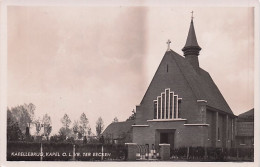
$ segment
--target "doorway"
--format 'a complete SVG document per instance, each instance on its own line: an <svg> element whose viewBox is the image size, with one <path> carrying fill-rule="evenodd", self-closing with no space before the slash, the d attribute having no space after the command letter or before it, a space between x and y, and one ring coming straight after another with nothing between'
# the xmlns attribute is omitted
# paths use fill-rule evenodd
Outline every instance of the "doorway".
<svg viewBox="0 0 260 167"><path fill-rule="evenodd" d="M158 143L159 144L170 144L171 149L175 148L174 147L174 139L175 129L158 129L157 131L158 139L157 137Z"/></svg>
<svg viewBox="0 0 260 167"><path fill-rule="evenodd" d="M169 144L169 133L160 133L160 143L164 143Z"/></svg>

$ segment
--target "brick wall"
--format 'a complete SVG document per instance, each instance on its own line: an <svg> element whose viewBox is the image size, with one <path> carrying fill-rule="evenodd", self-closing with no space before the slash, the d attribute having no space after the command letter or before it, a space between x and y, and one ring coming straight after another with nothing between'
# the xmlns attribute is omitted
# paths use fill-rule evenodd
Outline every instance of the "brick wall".
<svg viewBox="0 0 260 167"><path fill-rule="evenodd" d="M208 146L213 147L226 147L230 148L232 143L232 132L234 133L234 130L232 131L232 119L235 120L229 116L227 121L227 115L225 114L218 114L218 126L220 131L220 135L219 140L220 138L219 142L217 138L218 133L217 131L216 116L216 112L209 110L207 110L207 124L209 124L208 135Z"/></svg>
<svg viewBox="0 0 260 167"><path fill-rule="evenodd" d="M202 120L197 101L191 89L175 61L170 57L171 55L167 52L163 59L146 93L141 103L140 107L137 107L136 124L143 124L147 122L145 121L153 119L153 100L156 100L157 96L164 92L166 88L169 88L182 99L181 108L181 112L182 118L188 119L188 123L201 123ZM168 67L168 73L167 70L167 65Z"/></svg>
<svg viewBox="0 0 260 167"><path fill-rule="evenodd" d="M216 122L215 113L209 110L207 110L206 119L206 123L209 124L208 131L208 138L207 145L210 147L215 147L216 139Z"/></svg>
<svg viewBox="0 0 260 167"><path fill-rule="evenodd" d="M143 144L147 144L151 147L152 144L159 145L159 143L160 137L158 132L156 131L160 130L175 129L174 136L174 148L191 146L205 146L205 142L207 141L207 133L208 127L206 126L186 126L183 124L187 121L173 121L175 122L169 121L171 122L147 122L149 126L150 127L134 127L133 130L133 141L134 143Z"/></svg>

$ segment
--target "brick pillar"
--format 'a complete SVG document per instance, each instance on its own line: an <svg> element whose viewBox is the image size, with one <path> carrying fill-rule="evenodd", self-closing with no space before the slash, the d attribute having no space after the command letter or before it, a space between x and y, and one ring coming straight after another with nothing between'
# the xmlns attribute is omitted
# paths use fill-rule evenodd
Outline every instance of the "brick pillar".
<svg viewBox="0 0 260 167"><path fill-rule="evenodd" d="M136 159L137 148L137 144L135 143L125 143L127 146L127 160L130 161L135 161Z"/></svg>
<svg viewBox="0 0 260 167"><path fill-rule="evenodd" d="M229 146L229 140L228 131L230 130L228 124L229 124L228 120L229 118L227 114L226 117L226 139L225 137L226 143L226 148L230 147Z"/></svg>
<svg viewBox="0 0 260 167"><path fill-rule="evenodd" d="M201 119L201 124L207 124L207 108L206 110L207 101L205 100L197 100L197 101L199 107L199 111ZM208 140L208 127L203 127L203 132L204 134L202 139L201 140L203 144L202 144L205 150L207 149L205 148L209 145Z"/></svg>
<svg viewBox="0 0 260 167"><path fill-rule="evenodd" d="M219 136L218 135L218 112L216 112L216 135L215 133L216 139L216 147L218 147L218 140Z"/></svg>
<svg viewBox="0 0 260 167"><path fill-rule="evenodd" d="M197 100L198 105L199 107L199 111L201 119L201 123L200 121L201 124L206 124L206 109L207 101L205 100Z"/></svg>
<svg viewBox="0 0 260 167"><path fill-rule="evenodd" d="M236 144L234 139L235 133L235 118L231 118L231 147L235 147L236 145L234 144Z"/></svg>
<svg viewBox="0 0 260 167"><path fill-rule="evenodd" d="M159 153L162 161L163 160L169 160L170 158L170 144L159 144L160 148Z"/></svg>

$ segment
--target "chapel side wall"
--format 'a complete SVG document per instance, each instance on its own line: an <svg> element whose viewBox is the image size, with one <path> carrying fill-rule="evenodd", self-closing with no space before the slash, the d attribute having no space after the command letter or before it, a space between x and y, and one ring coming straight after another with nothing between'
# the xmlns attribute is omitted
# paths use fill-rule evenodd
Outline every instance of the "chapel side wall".
<svg viewBox="0 0 260 167"><path fill-rule="evenodd" d="M207 138L208 142L207 143L208 147L215 147L216 143L216 122L215 113L211 112L213 111L207 110L206 118L207 117L206 123L209 124L208 129L208 140Z"/></svg>
<svg viewBox="0 0 260 167"><path fill-rule="evenodd" d="M216 147L224 147L224 141L225 143L224 136L225 138L224 133L225 133L224 128L225 127L224 120L224 115L220 114L218 114L218 124L219 132L219 136L217 140ZM217 133L218 135L218 132Z"/></svg>
<svg viewBox="0 0 260 167"><path fill-rule="evenodd" d="M183 133L179 135L177 140L176 141L176 146L177 148L182 147L190 147L188 146L197 147L206 147L207 145L207 133L208 127L206 126L184 126L183 129L179 129L176 133Z"/></svg>
<svg viewBox="0 0 260 167"><path fill-rule="evenodd" d="M234 132L235 134L234 128L232 131L232 120L235 121L233 117L229 115L227 117L227 114L221 113L215 114L218 112L207 109L207 124L209 124L209 139L208 146L211 147L218 147L231 148L232 146L232 142L234 146ZM218 127L220 131L219 141L218 138ZM218 119L217 117L218 114Z"/></svg>
<svg viewBox="0 0 260 167"><path fill-rule="evenodd" d="M227 147L230 148L232 147L232 118L230 117L228 117L228 134L227 143Z"/></svg>
<svg viewBox="0 0 260 167"><path fill-rule="evenodd" d="M152 120L154 116L153 104L153 100L156 100L157 96L161 95L161 93L165 91L166 88L169 88L182 99L181 102L181 118L186 118L188 123L201 123L201 114L198 110L198 105L197 100L194 95L187 81L184 77L178 66L173 59L171 54L166 53L147 91L137 113L136 124L145 124L147 120ZM167 70L167 64L168 66L168 73Z"/></svg>

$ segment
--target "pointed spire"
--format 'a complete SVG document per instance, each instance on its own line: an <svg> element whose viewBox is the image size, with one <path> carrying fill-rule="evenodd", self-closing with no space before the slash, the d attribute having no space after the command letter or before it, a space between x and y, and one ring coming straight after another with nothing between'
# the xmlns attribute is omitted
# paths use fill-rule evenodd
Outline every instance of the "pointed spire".
<svg viewBox="0 0 260 167"><path fill-rule="evenodd" d="M199 71L199 65L198 56L201 49L201 48L198 44L194 27L193 20L194 19L193 15L193 11L190 13L192 13L190 26L187 38L186 43L183 49L182 50L184 53L185 59L190 62L190 63L196 71Z"/></svg>
<svg viewBox="0 0 260 167"><path fill-rule="evenodd" d="M186 47L191 47L191 46L195 47L199 47L201 49L198 44L195 32L193 21L193 17L192 15L189 31L188 36L186 42L186 43L183 49Z"/></svg>

